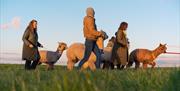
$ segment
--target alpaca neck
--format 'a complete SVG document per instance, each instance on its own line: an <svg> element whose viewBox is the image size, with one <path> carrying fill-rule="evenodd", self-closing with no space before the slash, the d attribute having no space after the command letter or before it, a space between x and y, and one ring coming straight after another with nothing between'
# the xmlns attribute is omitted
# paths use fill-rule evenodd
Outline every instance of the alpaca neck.
<svg viewBox="0 0 180 91"><path fill-rule="evenodd" d="M153 49L153 55L156 57L160 55L161 54L158 50L158 49L157 47L154 51Z"/></svg>
<svg viewBox="0 0 180 91"><path fill-rule="evenodd" d="M62 55L63 51L57 50L56 49L56 53L60 56Z"/></svg>
<svg viewBox="0 0 180 91"><path fill-rule="evenodd" d="M106 47L113 47L115 45L113 43L109 42Z"/></svg>

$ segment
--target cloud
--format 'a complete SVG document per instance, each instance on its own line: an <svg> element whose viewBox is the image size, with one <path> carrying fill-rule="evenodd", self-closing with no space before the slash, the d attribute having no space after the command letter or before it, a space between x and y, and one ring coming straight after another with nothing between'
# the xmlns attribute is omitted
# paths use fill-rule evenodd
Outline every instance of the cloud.
<svg viewBox="0 0 180 91"><path fill-rule="evenodd" d="M14 17L11 22L11 26L16 29L20 28L20 17Z"/></svg>
<svg viewBox="0 0 180 91"><path fill-rule="evenodd" d="M9 23L1 24L0 27L1 30L7 30L11 28L15 29L19 29L21 24L21 18L19 17L13 17L11 21Z"/></svg>
<svg viewBox="0 0 180 91"><path fill-rule="evenodd" d="M5 30L9 28L9 24L2 24L1 26L0 24L0 28L1 30Z"/></svg>

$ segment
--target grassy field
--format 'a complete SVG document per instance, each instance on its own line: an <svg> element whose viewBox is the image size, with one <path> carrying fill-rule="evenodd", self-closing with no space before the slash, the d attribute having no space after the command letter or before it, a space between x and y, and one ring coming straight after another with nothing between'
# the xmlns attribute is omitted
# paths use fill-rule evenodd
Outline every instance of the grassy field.
<svg viewBox="0 0 180 91"><path fill-rule="evenodd" d="M34 71L25 71L23 65L11 65L1 64L0 67L0 91L180 91L180 68L165 68L145 69L147 70L140 69L136 70L132 69L122 70L123 71L117 70L98 70L94 72L88 70L81 72L77 70L69 71L64 67L59 66L55 66L55 69L50 71L46 71L44 66L40 66Z"/></svg>

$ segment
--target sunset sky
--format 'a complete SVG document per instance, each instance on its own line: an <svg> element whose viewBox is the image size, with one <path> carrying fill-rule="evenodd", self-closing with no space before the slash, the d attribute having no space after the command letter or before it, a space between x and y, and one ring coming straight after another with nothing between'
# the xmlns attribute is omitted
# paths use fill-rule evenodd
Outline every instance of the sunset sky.
<svg viewBox="0 0 180 91"><path fill-rule="evenodd" d="M80 42L84 43L83 30L83 18L86 14L85 12L86 8L90 6L94 8L95 12L96 23L99 31L101 29L107 32L110 37L114 35L118 28L120 23L124 21L128 22L128 37L130 41L130 51L131 51L137 48L142 48L153 49L157 47L161 43L167 43L168 51L173 52L180 52L180 0L0 0L0 52L1 52L0 56L1 60L10 56L4 54L12 55L16 54L18 58L21 58L22 48L22 36L24 31L28 24L32 19L36 19L38 22L38 28L39 40L44 46L46 50L56 50L58 40L59 41L63 41L70 45L75 42ZM175 60L180 66L180 55L175 55L165 54L160 57L164 60ZM107 41L106 39L105 44L106 46ZM66 59L64 54L63 58Z"/></svg>

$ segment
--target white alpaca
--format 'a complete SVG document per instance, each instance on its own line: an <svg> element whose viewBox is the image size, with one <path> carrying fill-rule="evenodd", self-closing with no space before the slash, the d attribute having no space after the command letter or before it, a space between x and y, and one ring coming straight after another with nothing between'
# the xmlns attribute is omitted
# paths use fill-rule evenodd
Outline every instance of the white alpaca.
<svg viewBox="0 0 180 91"><path fill-rule="evenodd" d="M71 70L72 70L75 64L76 63L82 59L84 57L85 45L81 43L75 43L70 46L69 47L67 50L66 55L68 59L67 66L68 69ZM96 57L94 53L92 52L88 60L83 64L82 69L85 69L89 67L91 70L95 70L96 68L94 62L96 61ZM106 33L102 31L104 33L104 37L99 37L97 41L97 44L100 49L103 49L104 45L103 47L104 43L103 45L104 40L108 38L107 34Z"/></svg>
<svg viewBox="0 0 180 91"><path fill-rule="evenodd" d="M101 59L103 63L103 69L107 67L109 67L112 53L113 45L114 47L115 37L111 37L111 39L109 40L107 45L103 50L104 53L101 55Z"/></svg>
<svg viewBox="0 0 180 91"><path fill-rule="evenodd" d="M67 49L67 47L66 43L60 42L56 51L49 51L43 50L39 51L40 55L40 57L41 57L39 61L40 63L44 63L47 64L47 69L53 69L54 65L59 59L61 56L63 52L63 51Z"/></svg>

